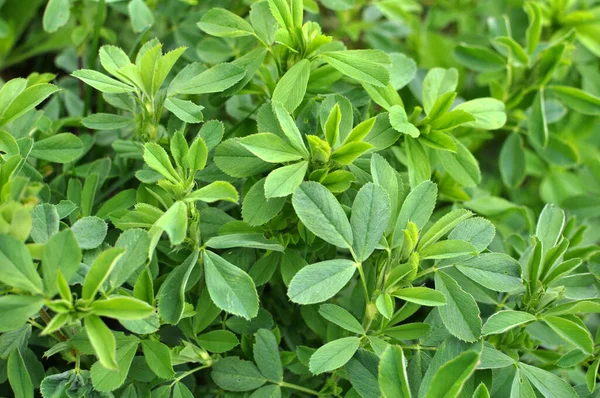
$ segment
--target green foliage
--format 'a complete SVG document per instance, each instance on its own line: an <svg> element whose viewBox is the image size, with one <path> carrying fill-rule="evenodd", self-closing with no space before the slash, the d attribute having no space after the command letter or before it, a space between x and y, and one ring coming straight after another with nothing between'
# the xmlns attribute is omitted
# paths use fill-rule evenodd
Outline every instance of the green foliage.
<svg viewBox="0 0 600 398"><path fill-rule="evenodd" d="M0 396L59 398L321 397L404 398L597 397L600 356L600 144L599 1L416 1L312 0L208 1L186 0L62 0L0 1L0 313Z"/></svg>

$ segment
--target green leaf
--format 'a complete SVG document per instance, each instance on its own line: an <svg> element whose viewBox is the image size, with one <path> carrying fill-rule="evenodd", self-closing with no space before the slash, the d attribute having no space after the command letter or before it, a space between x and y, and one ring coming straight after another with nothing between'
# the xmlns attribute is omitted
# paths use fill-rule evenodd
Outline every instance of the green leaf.
<svg viewBox="0 0 600 398"><path fill-rule="evenodd" d="M223 63L215 66L198 74L193 77L182 82L176 82L179 75L174 78L168 89L168 95L172 96L176 94L204 94L221 92L234 85L244 77L246 72L241 68L230 63ZM181 73L185 72L184 68Z"/></svg>
<svg viewBox="0 0 600 398"><path fill-rule="evenodd" d="M483 327L482 332L483 335L499 334L507 331L513 328L536 320L537 318L533 315L526 312L510 310L504 310L495 313L488 319Z"/></svg>
<svg viewBox="0 0 600 398"><path fill-rule="evenodd" d="M480 353L470 350L460 354L455 358L449 361L439 368L433 377L428 391L425 398L454 398L458 397L465 384L475 369L479 360Z"/></svg>
<svg viewBox="0 0 600 398"><path fill-rule="evenodd" d="M473 70L480 72L495 72L503 70L506 66L506 60L501 56L496 53L484 47L480 46L464 44L459 44L454 50L454 56L460 63Z"/></svg>
<svg viewBox="0 0 600 398"><path fill-rule="evenodd" d="M154 307L143 301L132 297L120 296L115 296L104 299L95 301L91 304L92 312L97 315L100 316L113 318L121 320L132 320L143 319L153 314L154 312Z"/></svg>
<svg viewBox="0 0 600 398"><path fill-rule="evenodd" d="M308 161L302 161L287 166L281 167L271 172L266 178L264 186L265 198L270 199L274 197L285 197L293 193L296 188L302 183L308 169Z"/></svg>
<svg viewBox="0 0 600 398"><path fill-rule="evenodd" d="M344 371L351 383L354 389L360 396L367 397L380 397L381 395L378 382L378 369L379 359L376 354L364 349L359 349L344 367Z"/></svg>
<svg viewBox="0 0 600 398"><path fill-rule="evenodd" d="M202 136L199 136L194 141L190 147L188 152L187 161L187 165L191 173L204 169L206 165L208 154L208 148L206 143ZM203 126L203 127L200 131L199 135L201 135L204 130L208 123ZM222 128L222 124L220 127Z"/></svg>
<svg viewBox="0 0 600 398"><path fill-rule="evenodd" d="M454 68L447 69L437 68L432 68L427 74L423 82L422 94L423 104L426 113L428 114L439 97L446 93L455 91L458 84L458 71Z"/></svg>
<svg viewBox="0 0 600 398"><path fill-rule="evenodd" d="M499 162L500 173L504 184L510 187L518 187L523 181L526 174L526 157L521 138L518 134L511 134L504 142L500 153ZM534 117L530 117L530 123L533 118Z"/></svg>
<svg viewBox="0 0 600 398"><path fill-rule="evenodd" d="M528 130L529 134L528 136L533 143L545 148L549 139L549 133L546 112L546 108L544 96L544 90L541 88L535 97L531 110L531 114L528 120Z"/></svg>
<svg viewBox="0 0 600 398"><path fill-rule="evenodd" d="M429 324L424 323L420 322L414 322L412 323L408 323L397 326L387 328L383 330L384 334L398 340L413 340L418 339L424 336L429 332L431 328Z"/></svg>
<svg viewBox="0 0 600 398"><path fill-rule="evenodd" d="M0 108L0 127L23 115L27 112L33 109L51 95L59 90L59 88L51 84L42 83L31 85L18 94L10 104L4 109Z"/></svg>
<svg viewBox="0 0 600 398"><path fill-rule="evenodd" d="M244 197L242 204L242 217L244 221L251 226L263 225L280 213L286 201L286 197L278 197L266 198L265 193L265 187L266 179L264 178L254 184L248 191Z"/></svg>
<svg viewBox="0 0 600 398"><path fill-rule="evenodd" d="M100 130L117 130L125 128L134 123L134 119L129 117L120 115L105 113L97 113L86 117L82 119L82 124L86 127L91 129Z"/></svg>
<svg viewBox="0 0 600 398"><path fill-rule="evenodd" d="M364 334L365 332L363 327L353 315L345 309L337 305L331 304L322 304L319 308L319 314L331 322L351 332L358 334Z"/></svg>
<svg viewBox="0 0 600 398"><path fill-rule="evenodd" d="M43 290L42 280L37 272L29 251L22 242L9 235L0 235L0 268L3 270L0 273L0 282L13 287L27 291L32 293L41 294Z"/></svg>
<svg viewBox="0 0 600 398"><path fill-rule="evenodd" d="M453 109L457 110L461 110L466 112L475 117L475 121L467 123L464 126L489 130L493 130L501 128L506 122L506 116L504 103L493 98L480 98L468 101L467 101L460 104Z"/></svg>
<svg viewBox="0 0 600 398"><path fill-rule="evenodd" d="M267 162L274 163L283 163L302 159L303 153L298 151L291 145L278 136L272 133L259 133L245 137L239 141L241 145L258 157Z"/></svg>
<svg viewBox="0 0 600 398"><path fill-rule="evenodd" d="M505 47L510 53L510 57L511 62L519 66L527 66L529 62L529 57L522 46L516 41L512 38L508 36L500 36L495 38L494 37L494 42Z"/></svg>
<svg viewBox="0 0 600 398"><path fill-rule="evenodd" d="M391 215L390 202L387 192L381 187L372 183L367 183L361 188L356 196L352 207L351 220L350 219L354 241L353 246L354 253L357 261L365 261L373 252L387 226Z"/></svg>
<svg viewBox="0 0 600 398"><path fill-rule="evenodd" d="M289 285L287 294L291 301L300 304L312 304L322 302L332 297L344 287L354 274L356 269L356 264L349 260L338 259L325 261L309 265L304 267L295 274Z"/></svg>
<svg viewBox="0 0 600 398"><path fill-rule="evenodd" d="M438 241L443 236L463 221L469 218L474 214L465 209L456 209L446 214L434 223L420 239L418 246L418 250Z"/></svg>
<svg viewBox="0 0 600 398"><path fill-rule="evenodd" d="M158 172L168 180L173 183L178 183L181 179L172 164L166 151L159 145L155 143L147 143L144 147L144 160L149 167Z"/></svg>
<svg viewBox="0 0 600 398"><path fill-rule="evenodd" d="M593 392L596 386L597 377L599 369L600 361L600 359L597 359L590 365L587 372L586 373L586 383L588 390L588 391Z"/></svg>
<svg viewBox="0 0 600 398"><path fill-rule="evenodd" d="M590 333L585 326L563 317L555 316L544 316L544 322L565 340L573 344L587 354L591 355L594 348L594 344Z"/></svg>
<svg viewBox="0 0 600 398"><path fill-rule="evenodd" d="M120 387L124 382L128 374L138 346L139 341L137 338L129 336L128 341L124 344L120 345L116 352L116 361L119 369L106 369L100 362L96 362L91 368L90 374L94 388L99 391L107 392L112 391Z"/></svg>
<svg viewBox="0 0 600 398"><path fill-rule="evenodd" d="M212 300L221 309L232 314L248 319L254 318L258 313L258 297L254 283L251 277L241 269L230 263L219 256L209 251L204 251L204 263L206 283Z"/></svg>
<svg viewBox="0 0 600 398"><path fill-rule="evenodd" d="M240 358L229 356L215 362L212 368L211 377L218 386L229 391L250 391L258 388L267 382L267 379L263 376L252 362L239 359Z"/></svg>
<svg viewBox="0 0 600 398"><path fill-rule="evenodd" d="M324 61L343 74L360 82L370 84L379 87L384 87L389 81L389 74L388 67L391 63L389 56L378 50L346 50L342 51L321 52L320 56Z"/></svg>
<svg viewBox="0 0 600 398"><path fill-rule="evenodd" d="M386 348L381 356L378 369L378 375L379 385L383 398L410 398L411 396L407 371L407 366L403 351L399 346L390 346Z"/></svg>
<svg viewBox="0 0 600 398"><path fill-rule="evenodd" d="M558 207L552 204L547 204L542 211L538 219L538 222L536 228L536 235L541 242L544 254L548 251L557 244L561 236L566 219L564 211Z"/></svg>
<svg viewBox="0 0 600 398"><path fill-rule="evenodd" d="M115 247L121 247L126 248L126 252L116 263L109 277L109 282L112 287L116 287L120 286L124 283L142 267L146 262L148 256L148 252L151 242L148 234L145 230L139 229L129 229L121 234L115 243Z"/></svg>
<svg viewBox="0 0 600 398"><path fill-rule="evenodd" d="M148 28L154 24L154 17L150 9L143 0L132 0L128 5L128 9L132 27L134 32L139 33L143 31Z"/></svg>
<svg viewBox="0 0 600 398"><path fill-rule="evenodd" d="M199 255L198 251L193 251L183 262L170 272L162 285L158 294L158 310L161 317L165 322L174 325L178 323L183 315L185 302L185 293L188 281L193 270L198 260Z"/></svg>
<svg viewBox="0 0 600 398"><path fill-rule="evenodd" d="M142 340L142 348L145 360L149 368L159 377L166 380L170 379L174 376L174 372L171 361L170 348L159 341L149 340Z"/></svg>
<svg viewBox="0 0 600 398"><path fill-rule="evenodd" d="M254 30L250 24L242 18L227 10L222 8L212 8L203 14L201 21L197 24L199 28L208 34L219 37L241 37L255 34Z"/></svg>
<svg viewBox="0 0 600 398"><path fill-rule="evenodd" d="M261 373L268 379L273 382L281 382L283 378L283 370L279 353L278 344L274 334L270 331L265 329L259 329L255 335L255 339L256 341L253 348L254 359Z"/></svg>
<svg viewBox="0 0 600 398"><path fill-rule="evenodd" d="M185 240L187 233L187 224L188 220L187 213L187 205L181 201L177 201L156 221L154 225L160 228L167 233L168 236L172 245L179 245Z"/></svg>
<svg viewBox="0 0 600 398"><path fill-rule="evenodd" d="M443 293L426 287L412 287L408 288L403 288L395 290L390 294L393 296L409 302L427 306L442 306L446 304L446 299Z"/></svg>
<svg viewBox="0 0 600 398"><path fill-rule="evenodd" d="M542 20L541 11L537 4L533 2L525 2L525 10L528 16L529 22L526 32L527 53L531 55L534 53L538 45L541 36L542 30Z"/></svg>
<svg viewBox="0 0 600 398"><path fill-rule="evenodd" d="M45 290L52 297L58 291L57 278L57 274L59 269L66 281L69 281L77 271L81 262L82 254L74 234L70 229L66 229L52 236L44 246L42 254L42 269L44 277Z"/></svg>
<svg viewBox="0 0 600 398"><path fill-rule="evenodd" d="M82 298L87 299L93 299L104 282L108 277L119 258L123 255L126 249L124 248L119 248L115 247L104 250L94 261L92 265L88 271L83 284L82 291Z"/></svg>
<svg viewBox="0 0 600 398"><path fill-rule="evenodd" d="M547 88L552 91L559 99L568 108L585 115L600 115L600 98L597 97L578 88L566 86L551 86Z"/></svg>
<svg viewBox="0 0 600 398"><path fill-rule="evenodd" d="M281 78L278 82L273 92L272 99L273 102L279 102L291 113L300 105L304 98L306 91L311 69L310 61L303 59L292 66Z"/></svg>
<svg viewBox="0 0 600 398"><path fill-rule="evenodd" d="M249 398L281 398L281 389L279 385L271 384L259 388L252 393Z"/></svg>
<svg viewBox="0 0 600 398"><path fill-rule="evenodd" d="M236 247L243 247L277 251L281 252L285 249L274 240L270 240L266 238L260 233L232 233L234 234L229 234L217 236L211 238L204 244L208 247L216 249L226 249Z"/></svg>
<svg viewBox="0 0 600 398"><path fill-rule="evenodd" d="M459 257L465 255L477 255L477 250L471 243L460 240L443 240L428 246L422 249L418 252L421 259L441 259Z"/></svg>
<svg viewBox="0 0 600 398"><path fill-rule="evenodd" d="M10 294L0 297L0 310L3 315L3 321L0 327L0 332L7 332L18 328L22 326L27 322L29 318L33 316L41 309L44 304L44 299L39 296L26 296Z"/></svg>
<svg viewBox="0 0 600 398"><path fill-rule="evenodd" d="M272 102L272 108L280 127L285 136L286 136L292 147L296 149L297 153L301 154L303 158L308 159L309 155L308 151L304 142L303 137L298 128L294 120L284 105L278 102Z"/></svg>
<svg viewBox="0 0 600 398"><path fill-rule="evenodd" d="M16 349L11 354L8 359L6 374L7 374L9 383L15 396L21 398L34 398L34 387L32 383L31 377L21 354L20 350Z"/></svg>
<svg viewBox="0 0 600 398"><path fill-rule="evenodd" d="M203 348L210 352L217 353L223 353L228 351L239 345L239 341L236 336L232 332L225 330L215 330L196 336L196 342Z"/></svg>
<svg viewBox="0 0 600 398"><path fill-rule="evenodd" d="M58 232L59 228L59 216L55 206L45 203L38 205L33 209L32 216L32 229L30 235L35 243L46 243L52 235Z"/></svg>
<svg viewBox="0 0 600 398"><path fill-rule="evenodd" d="M118 365L116 361L116 341L112 332L101 319L101 318L93 314L87 316L84 321L85 329L90 342L99 361L106 369L117 369Z"/></svg>
<svg viewBox="0 0 600 398"><path fill-rule="evenodd" d="M464 341L475 341L480 337L482 325L479 308L473 297L462 289L455 280L442 271L438 271L435 275L435 285L437 290L444 294L448 303L438 309L444 325L452 335Z"/></svg>
<svg viewBox="0 0 600 398"><path fill-rule="evenodd" d="M478 162L470 151L459 141L455 139L456 149L456 154L448 151L438 151L437 154L445 170L449 173L451 177L464 187L475 187L481 182L481 173Z"/></svg>
<svg viewBox="0 0 600 398"><path fill-rule="evenodd" d="M184 198L184 202L189 202L202 201L208 203L212 203L220 200L236 203L239 201L239 196L237 190L230 183L222 181L215 181L210 184L192 192Z"/></svg>
<svg viewBox="0 0 600 398"><path fill-rule="evenodd" d="M309 368L313 374L319 374L331 371L341 367L347 363L358 349L360 344L360 339L357 337L346 337L332 341L322 346L310 356Z"/></svg>
<svg viewBox="0 0 600 398"><path fill-rule="evenodd" d="M330 191L320 184L315 182L303 182L294 192L292 199L293 206L298 216L302 222L309 230L322 239L336 246L344 248L351 248L353 240L352 228L340 204Z"/></svg>
<svg viewBox="0 0 600 398"><path fill-rule="evenodd" d="M518 261L508 255L501 253L484 253L463 261L459 260L455 264L458 270L465 275L476 282L488 288L498 292L510 292L522 286L521 273L521 267Z"/></svg>
<svg viewBox="0 0 600 398"><path fill-rule="evenodd" d="M543 396L547 398L576 398L578 396L571 386L565 381L558 376L539 368L522 363L518 363L519 369Z"/></svg>
<svg viewBox="0 0 600 398"><path fill-rule="evenodd" d="M391 126L396 130L403 133L415 138L419 137L420 133L418 128L408 121L408 117L405 110L402 106L398 105L393 105L389 110L389 118Z"/></svg>
<svg viewBox="0 0 600 398"><path fill-rule="evenodd" d="M83 151L83 143L78 137L70 133L60 133L39 141L34 142L34 144L29 155L35 158L52 162L61 163L67 163L73 161L79 157Z"/></svg>
<svg viewBox="0 0 600 398"><path fill-rule="evenodd" d="M70 4L68 0L49 0L44 11L43 18L43 29L47 32L51 33L56 32L60 28L64 26L68 22L70 15Z"/></svg>
<svg viewBox="0 0 600 398"><path fill-rule="evenodd" d="M166 109L173 113L176 117L185 122L194 124L197 123L201 123L203 120L203 116L202 112L203 106L198 105L188 100L184 100L174 97L170 97L165 100L164 105Z"/></svg>
<svg viewBox="0 0 600 398"><path fill-rule="evenodd" d="M77 78L96 89L104 93L113 93L118 94L131 92L135 90L133 86L121 82L94 70L83 69L72 72L72 75Z"/></svg>
<svg viewBox="0 0 600 398"><path fill-rule="evenodd" d="M437 185L430 181L424 181L412 189L405 199L395 224L392 243L392 247L396 248L402 245L403 239L403 231L407 226L409 221L414 223L420 230L424 227L433 212L437 198Z"/></svg>

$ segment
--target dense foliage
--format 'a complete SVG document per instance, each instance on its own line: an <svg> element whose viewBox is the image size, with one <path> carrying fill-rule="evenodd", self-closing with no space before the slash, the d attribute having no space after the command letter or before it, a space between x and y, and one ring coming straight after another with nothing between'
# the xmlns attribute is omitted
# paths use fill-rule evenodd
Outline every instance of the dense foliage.
<svg viewBox="0 0 600 398"><path fill-rule="evenodd" d="M0 0L0 395L27 398L121 397L125 398L252 397L442 398L467 397L599 397L600 327L600 0L222 0Z"/></svg>

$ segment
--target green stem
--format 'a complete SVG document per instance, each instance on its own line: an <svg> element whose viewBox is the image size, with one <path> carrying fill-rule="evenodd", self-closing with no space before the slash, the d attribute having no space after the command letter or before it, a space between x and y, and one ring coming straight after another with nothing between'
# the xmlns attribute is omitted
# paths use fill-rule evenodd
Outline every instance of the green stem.
<svg viewBox="0 0 600 398"><path fill-rule="evenodd" d="M175 378L171 384L171 386L175 385L178 382L184 378L198 371L209 367L209 365L203 365L185 372L176 378Z"/></svg>
<svg viewBox="0 0 600 398"><path fill-rule="evenodd" d="M320 396L319 392L300 386L299 386L295 384L289 383L283 381L278 383L280 387L292 389L316 396Z"/></svg>
<svg viewBox="0 0 600 398"><path fill-rule="evenodd" d="M358 264L357 262L357 266L362 284L363 290L363 291L365 298L366 305L368 305L370 301L370 298L367 285L366 283L366 279L362 265L363 264L359 262Z"/></svg>
<svg viewBox="0 0 600 398"><path fill-rule="evenodd" d="M100 0L97 7L96 12L93 35L92 45L90 49L89 57L88 68L94 70L96 66L96 64L98 53L100 30L102 26L102 21L105 9L105 0ZM87 84L85 95L85 106L84 115L86 115L90 112L91 108L92 96L92 87Z"/></svg>

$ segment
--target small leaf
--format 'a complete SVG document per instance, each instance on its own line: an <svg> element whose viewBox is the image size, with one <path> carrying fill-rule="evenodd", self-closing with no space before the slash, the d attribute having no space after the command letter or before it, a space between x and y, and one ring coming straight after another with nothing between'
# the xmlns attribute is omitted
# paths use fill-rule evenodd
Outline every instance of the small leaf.
<svg viewBox="0 0 600 398"><path fill-rule="evenodd" d="M455 280L442 271L438 271L435 275L435 285L437 290L444 294L447 300L446 306L441 306L438 310L445 326L451 334L464 341L475 341L480 337L482 324L479 307L473 297L462 289Z"/></svg>
<svg viewBox="0 0 600 398"><path fill-rule="evenodd" d="M364 334L364 330L362 326L354 316L349 312L343 308L337 305L331 304L322 304L319 308L319 314L331 322L351 332L358 334Z"/></svg>
<svg viewBox="0 0 600 398"><path fill-rule="evenodd" d="M361 188L355 198L352 208L351 223L353 238L353 248L357 261L365 261L373 252L387 226L391 215L390 202L387 192L381 186L369 183Z"/></svg>
<svg viewBox="0 0 600 398"><path fill-rule="evenodd" d="M211 298L216 305L223 310L235 315L248 319L254 318L258 313L258 295L253 281L251 277L241 269L230 263L221 257L209 251L204 251L204 263L206 282Z"/></svg>
<svg viewBox="0 0 600 398"><path fill-rule="evenodd" d="M394 291L390 294L392 295L406 301L421 305L430 306L442 306L446 304L446 298L443 293L426 287L413 287L411 288L402 288Z"/></svg>
<svg viewBox="0 0 600 398"><path fill-rule="evenodd" d="M315 182L303 182L294 192L292 199L292 203L297 214L304 225L312 232L324 240L336 246L344 248L351 248L353 240L352 229L348 220L340 204L330 191L320 184Z"/></svg>
<svg viewBox="0 0 600 398"><path fill-rule="evenodd" d="M222 37L241 37L254 34L254 30L248 22L235 14L223 8L212 8L203 14L201 21L198 23L198 27L205 32L213 36Z"/></svg>
<svg viewBox="0 0 600 398"><path fill-rule="evenodd" d="M296 273L290 283L287 294L291 301L300 304L312 304L322 302L332 297L344 287L354 274L356 269L355 263L349 260L344 260L340 259L320 262L306 266Z"/></svg>
<svg viewBox="0 0 600 398"><path fill-rule="evenodd" d="M199 255L198 251L193 251L184 261L168 274L166 279L161 286L158 296L158 307L159 313L165 322L174 325L178 323L183 315L185 300L185 292L188 280L198 260Z"/></svg>
<svg viewBox="0 0 600 398"><path fill-rule="evenodd" d="M302 183L308 169L308 161L301 161L301 162L278 168L270 173L266 178L264 187L265 193L265 198L269 199L275 197L285 197L293 193L296 188Z"/></svg>
<svg viewBox="0 0 600 398"><path fill-rule="evenodd" d="M319 374L331 371L341 367L347 363L358 349L360 344L360 339L356 337L346 337L332 341L322 346L310 356L309 369L314 374Z"/></svg>
<svg viewBox="0 0 600 398"><path fill-rule="evenodd" d="M487 335L503 333L513 328L536 320L537 318L533 315L522 311L504 310L493 314L486 322L482 330L482 335Z"/></svg>
<svg viewBox="0 0 600 398"><path fill-rule="evenodd" d="M82 298L87 299L93 299L104 282L108 277L119 258L124 254L126 248L118 248L110 248L104 251L96 258L88 271L83 284L82 291Z"/></svg>
<svg viewBox="0 0 600 398"><path fill-rule="evenodd" d="M433 377L428 391L425 398L454 398L458 397L464 385L475 370L478 362L480 354L474 351L469 350L460 354L455 358L449 361L439 368Z"/></svg>
<svg viewBox="0 0 600 398"><path fill-rule="evenodd" d="M6 373L7 371L8 380L11 388L16 397L23 398L34 398L34 389L29 372L19 349L15 349L10 355L8 359L7 368Z"/></svg>
<svg viewBox="0 0 600 398"><path fill-rule="evenodd" d="M300 104L304 98L309 80L311 65L309 61L305 59L303 59L292 66L281 78L275 87L272 97L272 101L281 103L291 114Z"/></svg>
<svg viewBox="0 0 600 398"><path fill-rule="evenodd" d="M239 341L236 336L232 332L225 330L214 330L197 336L196 341L200 346L208 351L215 353L223 353L228 351L239 345Z"/></svg>
<svg viewBox="0 0 600 398"><path fill-rule="evenodd" d="M263 376L252 362L239 359L240 358L229 356L215 362L212 368L211 377L218 386L229 391L250 391L258 388L267 382L267 379Z"/></svg>
<svg viewBox="0 0 600 398"><path fill-rule="evenodd" d="M411 393L409 387L409 380L407 372L407 365L402 348L395 346L389 346L384 350L379 363L378 373L379 385L383 398L411 398Z"/></svg>
<svg viewBox="0 0 600 398"><path fill-rule="evenodd" d="M84 321L85 330L98 359L103 366L108 369L117 369L118 366L116 360L116 343L115 338L112 332L101 319L101 318L95 315L88 315Z"/></svg>
<svg viewBox="0 0 600 398"><path fill-rule="evenodd" d="M253 348L254 359L261 373L268 379L273 382L281 382L283 378L283 371L277 341L274 335L271 331L264 329L259 329L255 336L256 341Z"/></svg>
<svg viewBox="0 0 600 398"><path fill-rule="evenodd" d="M149 368L159 377L166 380L171 379L174 375L174 371L171 363L171 359L169 347L159 341L147 340L142 340L142 348L145 360Z"/></svg>

